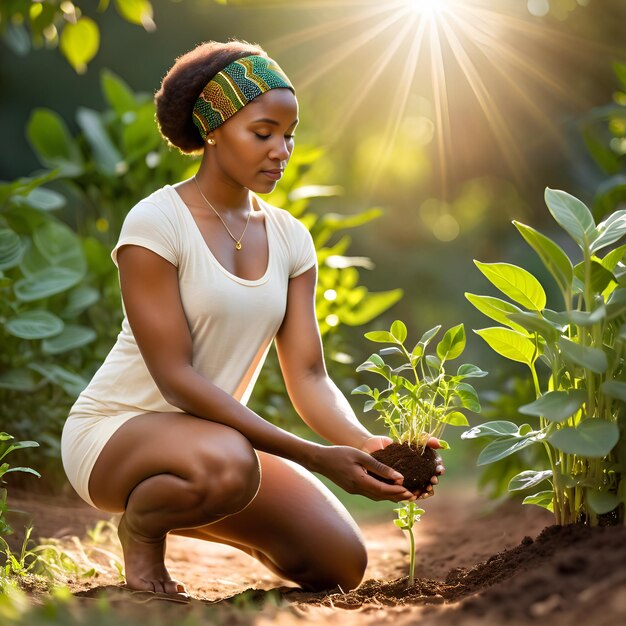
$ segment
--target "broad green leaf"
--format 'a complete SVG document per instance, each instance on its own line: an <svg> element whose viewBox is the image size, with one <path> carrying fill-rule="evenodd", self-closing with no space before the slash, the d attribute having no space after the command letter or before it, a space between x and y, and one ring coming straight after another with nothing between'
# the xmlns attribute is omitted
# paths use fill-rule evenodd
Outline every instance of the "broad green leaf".
<svg viewBox="0 0 626 626"><path fill-rule="evenodd" d="M626 288L619 288L613 291L606 304L607 318L609 320L614 319L626 313Z"/></svg>
<svg viewBox="0 0 626 626"><path fill-rule="evenodd" d="M50 312L43 310L31 310L22 313L9 319L5 322L5 328L9 334L24 339L33 340L51 337L58 334L63 330L64 324L62 320Z"/></svg>
<svg viewBox="0 0 626 626"><path fill-rule="evenodd" d="M606 307L602 304L595 309L596 310L590 312L574 310L568 313L568 319L574 324L584 327L590 327L604 320L606 316Z"/></svg>
<svg viewBox="0 0 626 626"><path fill-rule="evenodd" d="M614 380L608 380L601 384L600 388L601 392L610 397L626 402L626 382Z"/></svg>
<svg viewBox="0 0 626 626"><path fill-rule="evenodd" d="M21 242L19 235L12 230L7 228L2 228L0 231L0 270L8 269L20 263L24 252L24 248Z"/></svg>
<svg viewBox="0 0 626 626"><path fill-rule="evenodd" d="M88 64L98 52L100 40L100 34L98 26L95 21L88 17L82 16L74 23L66 23L63 28L60 38L59 45L60 50L67 60L77 73L81 74L85 73Z"/></svg>
<svg viewBox="0 0 626 626"><path fill-rule="evenodd" d="M368 293L355 309L351 311L343 311L339 316L342 323L353 326L359 326L367 323L381 314L402 298L403 294L403 289L395 289L390 291L374 293Z"/></svg>
<svg viewBox="0 0 626 626"><path fill-rule="evenodd" d="M474 261L479 270L501 291L514 301L530 310L541 311L546 305L546 294L540 283L531 273L524 269L507 263L482 263L478 261Z"/></svg>
<svg viewBox="0 0 626 626"><path fill-rule="evenodd" d="M599 235L591 245L590 251L595 252L613 243L618 240L626 234L626 210L617 210L605 220L598 224L597 229Z"/></svg>
<svg viewBox="0 0 626 626"><path fill-rule="evenodd" d="M429 365L434 371L438 372L441 367L441 361L437 356L433 355L427 355L424 359L424 360L428 366Z"/></svg>
<svg viewBox="0 0 626 626"><path fill-rule="evenodd" d="M566 427L555 431L548 436L548 441L557 449L568 454L574 454L590 458L601 458L609 454L619 439L619 429L617 424L600 419L586 419L576 427Z"/></svg>
<svg viewBox="0 0 626 626"><path fill-rule="evenodd" d="M382 356L386 356L393 355L397 354L402 355L404 354L400 348L396 346L392 346L384 348L383 348L378 351L378 353Z"/></svg>
<svg viewBox="0 0 626 626"><path fill-rule="evenodd" d="M586 205L578 199L564 191L546 188L545 196L545 200L549 210L557 222L579 245L583 249L589 248L591 244L597 237L597 232L592 214Z"/></svg>
<svg viewBox="0 0 626 626"><path fill-rule="evenodd" d="M564 251L553 241L541 233L531 227L513 220L513 223L529 245L532 247L556 281L561 291L566 292L570 290L573 277L573 269L571 261Z"/></svg>
<svg viewBox="0 0 626 626"><path fill-rule="evenodd" d="M97 112L83 107L79 107L76 114L76 118L85 138L91 149L95 166L99 172L108 177L115 177L122 170L125 160L111 140L105 128L101 115Z"/></svg>
<svg viewBox="0 0 626 626"><path fill-rule="evenodd" d="M127 21L131 23L143 26L147 30L155 30L153 18L153 9L151 3L147 0L115 0L115 6L120 15Z"/></svg>
<svg viewBox="0 0 626 626"><path fill-rule="evenodd" d="M40 299L63 292L77 284L82 279L83 274L75 271L60 267L52 267L41 271L34 275L16 282L14 288L17 298L23 301L32 301Z"/></svg>
<svg viewBox="0 0 626 626"><path fill-rule="evenodd" d="M9 445L7 449L0 453L0 461L10 453L16 450L22 449L29 448L39 447L39 443L35 441L19 441L10 445Z"/></svg>
<svg viewBox="0 0 626 626"><path fill-rule="evenodd" d="M59 175L76 176L83 172L84 165L82 156L79 147L72 137L63 119L55 112L47 109L39 108L33 111L27 125L27 136L30 143L42 164L48 167L59 168Z"/></svg>
<svg viewBox="0 0 626 626"><path fill-rule="evenodd" d="M48 220L33 232L33 240L37 249L51 265L62 267L84 274L87 268L86 260L81 247L79 238L74 231L61 222Z"/></svg>
<svg viewBox="0 0 626 626"><path fill-rule="evenodd" d="M608 270L612 272L614 271L618 263L623 260L626 255L626 244L613 250L608 253L602 258L601 262L604 267Z"/></svg>
<svg viewBox="0 0 626 626"><path fill-rule="evenodd" d="M88 381L81 376L58 365L47 363L34 363L29 365L29 368L39 373L48 381L58 385L64 389L69 396L73 397L77 397L87 385Z"/></svg>
<svg viewBox="0 0 626 626"><path fill-rule="evenodd" d="M135 98L134 94L127 84L118 76L108 69L104 68L101 73L101 88L109 105L112 107L120 118L125 113L136 108Z"/></svg>
<svg viewBox="0 0 626 626"><path fill-rule="evenodd" d="M443 338L436 347L437 354L442 361L446 360L449 361L459 357L465 348L466 342L465 330L463 324L460 324L451 328L445 333Z"/></svg>
<svg viewBox="0 0 626 626"><path fill-rule="evenodd" d="M533 402L519 407L519 412L525 415L531 415L544 418L553 422L561 422L570 417L578 411L587 398L586 392L582 390L568 390L566 391L549 391Z"/></svg>
<svg viewBox="0 0 626 626"><path fill-rule="evenodd" d="M522 312L518 313L513 313L508 316L511 321L517 323L516 326L521 327L524 332L536 332L543 337L551 341L556 341L560 333L560 329L550 322L544 319L539 313L529 312Z"/></svg>
<svg viewBox="0 0 626 626"><path fill-rule="evenodd" d="M523 504L534 504L541 507L546 509L552 513L554 509L553 506L554 492L551 490L547 490L538 493L531 496L527 496L523 501Z"/></svg>
<svg viewBox="0 0 626 626"><path fill-rule="evenodd" d="M560 337L558 343L562 353L566 359L595 373L602 374L608 367L608 362L607 357L604 351L600 349L583 346L564 337Z"/></svg>
<svg viewBox="0 0 626 626"><path fill-rule="evenodd" d="M462 406L476 413L480 412L481 408L476 390L470 385L466 383L459 383L456 387L455 392L461 400Z"/></svg>
<svg viewBox="0 0 626 626"><path fill-rule="evenodd" d="M39 188L35 188L26 195L22 195L14 196L12 200L13 204L18 207L28 207L41 212L50 212L62 208L66 203L66 198L60 193L47 189Z"/></svg>
<svg viewBox="0 0 626 626"><path fill-rule="evenodd" d="M367 385L361 385L352 390L351 394L354 395L371 395L372 391L372 389Z"/></svg>
<svg viewBox="0 0 626 626"><path fill-rule="evenodd" d="M408 334L406 326L401 320L396 320L392 323L390 331L392 336L400 343L404 342Z"/></svg>
<svg viewBox="0 0 626 626"><path fill-rule="evenodd" d="M615 281L615 277L612 272L606 269L599 259L595 258L591 258L590 273L590 283L592 291L600 293L613 281ZM584 262L580 262L574 267L575 283L577 278L582 286L581 292L584 292L585 276L585 269Z"/></svg>
<svg viewBox="0 0 626 626"><path fill-rule="evenodd" d="M517 424L507 421L492 421L474 427L469 430L462 433L461 438L464 439L473 439L483 437L496 437L517 435L519 427Z"/></svg>
<svg viewBox="0 0 626 626"><path fill-rule="evenodd" d="M531 436L525 437L509 437L496 439L488 444L481 452L476 463L480 466L497 461L513 454L537 441L535 437Z"/></svg>
<svg viewBox="0 0 626 626"><path fill-rule="evenodd" d="M425 332L420 339L418 343L420 345L425 349L433 338L434 338L441 328L441 325L438 325L433 328Z"/></svg>
<svg viewBox="0 0 626 626"><path fill-rule="evenodd" d="M464 364L459 367L457 371L457 376L466 378L470 378L474 377L477 378L481 378L487 376L488 372L482 370L478 367L472 364Z"/></svg>
<svg viewBox="0 0 626 626"><path fill-rule="evenodd" d="M0 388L8 389L25 392L32 392L36 387L36 382L33 373L27 369L23 368L14 368L0 374Z"/></svg>
<svg viewBox="0 0 626 626"><path fill-rule="evenodd" d="M43 340L42 349L45 354L59 354L89 344L97 338L97 334L92 328L76 325L67 324L60 333L51 338Z"/></svg>
<svg viewBox="0 0 626 626"><path fill-rule="evenodd" d="M504 300L490 296L478 295L466 292L465 297L481 312L491 319L520 332L526 333L525 328L515 323L509 318L509 314L522 313L521 309L515 305Z"/></svg>
<svg viewBox="0 0 626 626"><path fill-rule="evenodd" d="M521 472L511 479L508 486L508 491L515 491L524 490L536 486L553 475L551 470L536 471L534 470L527 470Z"/></svg>
<svg viewBox="0 0 626 626"><path fill-rule="evenodd" d="M396 340L392 334L386 331L373 331L371 332L365 333L364 337L371 341L381 343L396 343Z"/></svg>
<svg viewBox="0 0 626 626"><path fill-rule="evenodd" d="M538 355L533 342L525 336L512 330L504 328L494 327L474 331L482 337L490 346L494 351L508 359L530 365L534 362Z"/></svg>
<svg viewBox="0 0 626 626"><path fill-rule="evenodd" d="M603 490L588 488L585 491L585 495L586 501L590 508L598 515L606 514L614 510L621 502L620 498L616 495Z"/></svg>
<svg viewBox="0 0 626 626"><path fill-rule="evenodd" d="M469 423L465 415L459 411L454 411L442 417L441 422L451 425L456 426L469 426Z"/></svg>
<svg viewBox="0 0 626 626"><path fill-rule="evenodd" d="M86 286L80 286L70 292L69 294L67 303L61 315L66 318L75 317L100 300L100 292L92 287Z"/></svg>

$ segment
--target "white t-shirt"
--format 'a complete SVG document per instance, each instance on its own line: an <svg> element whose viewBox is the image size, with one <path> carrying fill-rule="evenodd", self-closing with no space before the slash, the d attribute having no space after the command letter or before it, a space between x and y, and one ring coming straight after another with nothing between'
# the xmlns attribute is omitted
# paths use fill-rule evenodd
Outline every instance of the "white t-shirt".
<svg viewBox="0 0 626 626"><path fill-rule="evenodd" d="M269 255L267 270L258 280L246 280L230 273L213 256L188 208L174 187L167 185L134 205L125 218L117 244L110 255L117 266L117 251L124 244L134 244L152 250L177 267L181 300L192 337L194 370L244 404L247 403L268 351L284 317L289 280L312 267L316 261L315 248L310 234L304 225L287 211L272 206L259 199L258 205L264 213ZM116 342L103 363L72 407L63 432L62 455L68 477L81 496L91 503L84 484L99 453L110 436L127 419L141 413L181 411L166 401L149 372L125 316Z"/></svg>

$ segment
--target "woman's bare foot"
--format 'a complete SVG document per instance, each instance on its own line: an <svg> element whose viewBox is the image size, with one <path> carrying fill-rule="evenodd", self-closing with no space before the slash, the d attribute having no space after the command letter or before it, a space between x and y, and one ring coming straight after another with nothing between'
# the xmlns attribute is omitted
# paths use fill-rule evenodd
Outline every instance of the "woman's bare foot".
<svg viewBox="0 0 626 626"><path fill-rule="evenodd" d="M183 584L171 578L164 564L165 538L153 540L142 536L130 529L124 513L118 526L118 535L123 548L126 582L128 587L134 590L161 592L172 594L187 595Z"/></svg>

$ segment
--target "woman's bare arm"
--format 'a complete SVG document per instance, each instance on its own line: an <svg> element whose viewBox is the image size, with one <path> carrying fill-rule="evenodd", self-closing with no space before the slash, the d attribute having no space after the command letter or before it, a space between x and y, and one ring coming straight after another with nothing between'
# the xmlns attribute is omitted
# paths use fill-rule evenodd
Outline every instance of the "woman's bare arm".
<svg viewBox="0 0 626 626"><path fill-rule="evenodd" d="M359 493L373 499L388 499L398 501L413 496L401 486L402 476L362 451L336 446L323 446L304 440L269 423L198 373L192 366L192 339L180 297L177 268L152 251L137 245L124 245L118 251L121 290L128 320L147 368L164 397L169 403L192 415L227 425L239 431L250 441L254 448L292 460L311 470L324 474L350 493ZM395 480L399 484L387 485L367 475L366 469L379 475Z"/></svg>
<svg viewBox="0 0 626 626"><path fill-rule="evenodd" d="M372 435L358 420L346 398L327 374L315 310L316 267L290 280L286 314L276 338L278 356L289 395L299 415L312 429L333 444L346 445L361 448Z"/></svg>

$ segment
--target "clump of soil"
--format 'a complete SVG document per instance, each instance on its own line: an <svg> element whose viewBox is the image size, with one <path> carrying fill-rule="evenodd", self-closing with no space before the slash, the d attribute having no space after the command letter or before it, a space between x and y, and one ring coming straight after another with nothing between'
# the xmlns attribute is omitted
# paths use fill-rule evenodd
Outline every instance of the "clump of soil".
<svg viewBox="0 0 626 626"><path fill-rule="evenodd" d="M411 492L424 492L431 483L431 478L436 475L437 460L437 452L429 447L420 447L415 444L399 443L392 443L382 450L374 451L371 455L379 461L401 473L404 477L403 486ZM374 474L373 475L384 483L392 484L393 480L385 479Z"/></svg>

